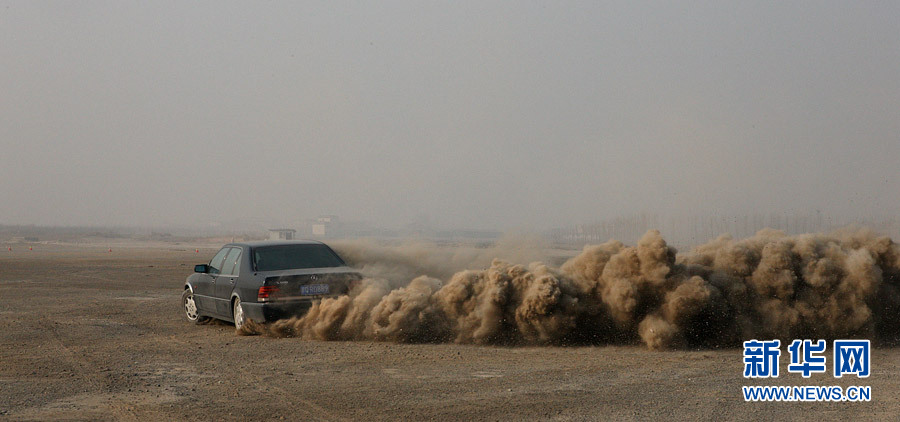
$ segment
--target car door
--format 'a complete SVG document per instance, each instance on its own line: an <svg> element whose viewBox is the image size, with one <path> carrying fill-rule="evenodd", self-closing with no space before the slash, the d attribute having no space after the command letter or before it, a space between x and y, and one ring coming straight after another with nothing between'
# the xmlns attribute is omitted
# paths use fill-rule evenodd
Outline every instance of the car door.
<svg viewBox="0 0 900 422"><path fill-rule="evenodd" d="M233 247L225 257L222 265L221 272L215 280L215 293L217 313L224 316L230 316L232 311L230 301L232 292L239 274L239 264L241 257L241 247Z"/></svg>
<svg viewBox="0 0 900 422"><path fill-rule="evenodd" d="M220 272L225 256L233 249L229 247L223 247L211 260L208 265L208 273L200 274L197 280L193 285L193 289L195 301L200 309L208 313L218 314L215 298L215 281Z"/></svg>

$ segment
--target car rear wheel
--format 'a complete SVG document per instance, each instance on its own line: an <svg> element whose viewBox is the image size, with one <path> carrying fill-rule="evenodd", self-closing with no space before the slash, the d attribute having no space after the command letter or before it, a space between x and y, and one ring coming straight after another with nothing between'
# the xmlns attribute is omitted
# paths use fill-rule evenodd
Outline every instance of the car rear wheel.
<svg viewBox="0 0 900 422"><path fill-rule="evenodd" d="M240 298L236 296L233 303L233 316L236 329L240 330L243 326L245 321L244 313L242 308Z"/></svg>
<svg viewBox="0 0 900 422"><path fill-rule="evenodd" d="M201 316L199 313L199 309L197 306L191 289L185 289L182 298L183 310L188 321L198 324L208 321L210 318L206 316Z"/></svg>

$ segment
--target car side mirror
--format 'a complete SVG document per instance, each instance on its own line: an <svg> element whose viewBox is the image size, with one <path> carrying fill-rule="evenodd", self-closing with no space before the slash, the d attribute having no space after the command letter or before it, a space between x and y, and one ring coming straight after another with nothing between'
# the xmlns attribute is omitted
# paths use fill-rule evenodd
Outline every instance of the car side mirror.
<svg viewBox="0 0 900 422"><path fill-rule="evenodd" d="M206 264L198 264L200 265L195 265L194 270L195 273L208 273L209 271L209 266Z"/></svg>

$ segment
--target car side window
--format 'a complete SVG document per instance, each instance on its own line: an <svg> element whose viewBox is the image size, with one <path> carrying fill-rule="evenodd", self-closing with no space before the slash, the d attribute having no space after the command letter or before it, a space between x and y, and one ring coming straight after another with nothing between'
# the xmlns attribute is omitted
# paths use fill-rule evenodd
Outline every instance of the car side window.
<svg viewBox="0 0 900 422"><path fill-rule="evenodd" d="M240 275L241 262L242 258L242 248L235 248L238 252L234 260L235 263L234 268L232 274L236 276Z"/></svg>
<svg viewBox="0 0 900 422"><path fill-rule="evenodd" d="M222 268L223 261L226 254L233 249L229 247L221 249L212 259L209 264L209 274L214 275L219 274Z"/></svg>
<svg viewBox="0 0 900 422"><path fill-rule="evenodd" d="M231 248L231 251L226 255L221 271L221 275L238 275L235 271L236 265L239 258L241 252L240 248Z"/></svg>

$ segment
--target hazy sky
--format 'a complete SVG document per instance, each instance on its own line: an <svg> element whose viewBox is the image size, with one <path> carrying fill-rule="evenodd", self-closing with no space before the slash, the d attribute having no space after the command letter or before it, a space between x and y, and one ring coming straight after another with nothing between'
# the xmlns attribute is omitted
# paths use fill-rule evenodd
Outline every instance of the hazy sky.
<svg viewBox="0 0 900 422"><path fill-rule="evenodd" d="M832 215L898 215L900 206L900 2L648 2L254 2L0 2L0 224L113 224L136 225L206 224L211 221L254 220L288 223L323 213L392 226L425 219L440 227L493 228L547 227L637 213L727 215L822 212Z"/></svg>

